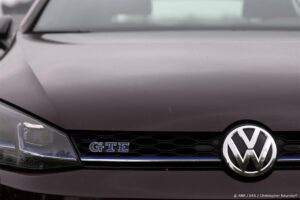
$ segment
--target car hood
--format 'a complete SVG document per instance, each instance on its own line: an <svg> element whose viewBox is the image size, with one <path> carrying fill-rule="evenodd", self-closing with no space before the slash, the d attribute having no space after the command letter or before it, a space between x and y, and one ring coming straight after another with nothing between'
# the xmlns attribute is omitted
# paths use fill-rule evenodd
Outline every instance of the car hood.
<svg viewBox="0 0 300 200"><path fill-rule="evenodd" d="M274 32L202 31L189 32L157 32L74 34L19 35L13 48L3 61L0 68L1 74L0 83L3 87L0 92L0 98L24 109L64 129L77 130L134 131L222 131L235 122L259 122L276 131L291 131L300 130L300 34L296 32Z"/></svg>

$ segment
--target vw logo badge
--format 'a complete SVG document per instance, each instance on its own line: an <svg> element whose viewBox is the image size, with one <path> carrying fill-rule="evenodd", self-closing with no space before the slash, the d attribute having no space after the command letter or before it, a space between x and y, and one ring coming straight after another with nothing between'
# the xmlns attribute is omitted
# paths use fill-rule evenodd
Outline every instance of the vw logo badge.
<svg viewBox="0 0 300 200"><path fill-rule="evenodd" d="M264 129L257 126L251 125L245 125L237 128L231 131L226 138L223 145L223 156L229 168L235 173L244 177L257 177L262 175L270 171L274 165L276 161L277 157L277 147L275 142L272 136Z"/></svg>

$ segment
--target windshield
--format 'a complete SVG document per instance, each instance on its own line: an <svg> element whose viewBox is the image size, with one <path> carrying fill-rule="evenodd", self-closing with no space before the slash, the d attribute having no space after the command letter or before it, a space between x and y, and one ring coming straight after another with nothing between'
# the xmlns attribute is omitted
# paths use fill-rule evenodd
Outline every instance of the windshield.
<svg viewBox="0 0 300 200"><path fill-rule="evenodd" d="M34 32L85 32L106 31L133 30L186 29L196 29L217 28L228 29L249 28L264 29L268 28L283 29L300 29L300 0L50 0L43 12L34 29Z"/></svg>

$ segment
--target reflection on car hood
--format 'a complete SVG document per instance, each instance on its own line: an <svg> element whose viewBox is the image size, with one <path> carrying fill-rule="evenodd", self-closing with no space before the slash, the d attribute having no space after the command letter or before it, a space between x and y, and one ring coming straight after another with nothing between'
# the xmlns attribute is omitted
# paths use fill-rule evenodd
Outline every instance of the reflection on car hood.
<svg viewBox="0 0 300 200"><path fill-rule="evenodd" d="M300 35L296 32L236 32L230 31L218 32L193 31L189 32L154 32L79 34L54 34L31 36L18 36L16 44L2 64L0 84L6 86L0 92L0 97L29 111L65 129L83 130L158 131L222 131L231 124L241 120L253 120L261 122L274 130L300 130Z"/></svg>

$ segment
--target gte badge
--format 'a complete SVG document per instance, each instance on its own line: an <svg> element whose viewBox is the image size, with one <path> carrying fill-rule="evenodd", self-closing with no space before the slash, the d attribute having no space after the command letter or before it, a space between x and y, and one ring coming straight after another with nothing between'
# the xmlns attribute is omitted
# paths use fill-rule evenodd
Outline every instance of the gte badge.
<svg viewBox="0 0 300 200"><path fill-rule="evenodd" d="M130 144L129 142L91 142L89 146L89 150L94 153L127 153L129 152L129 148Z"/></svg>

